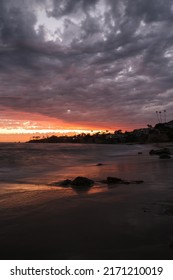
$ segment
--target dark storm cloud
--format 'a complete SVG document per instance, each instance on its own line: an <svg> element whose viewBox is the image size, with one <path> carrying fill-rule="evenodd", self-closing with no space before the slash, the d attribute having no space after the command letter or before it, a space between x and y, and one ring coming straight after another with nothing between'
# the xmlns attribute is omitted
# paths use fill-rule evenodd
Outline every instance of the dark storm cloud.
<svg viewBox="0 0 173 280"><path fill-rule="evenodd" d="M98 0L87 0L89 1L83 0L77 0L73 1L69 0L53 0L53 7L54 5L52 12L48 12L48 15L51 16L59 17L60 16L67 15L75 11L80 7L80 8L85 10L85 11L92 6L95 5L96 2L98 2Z"/></svg>
<svg viewBox="0 0 173 280"><path fill-rule="evenodd" d="M160 0L154 1L156 0L144 0L146 1L138 0L130 0L127 6L127 12L129 15L130 16L139 17L143 17L143 19L147 22L154 22L168 20L172 20L172 13L171 9L172 5L172 0L165 0L167 1Z"/></svg>
<svg viewBox="0 0 173 280"><path fill-rule="evenodd" d="M0 96L1 106L19 111L39 113L43 115L58 118L69 122L96 123L102 125L113 126L123 122L133 126L144 125L149 122L153 122L155 110L168 109L169 118L173 117L171 112L173 88L173 32L172 28L173 14L173 0L119 0L115 1L111 0L89 0L47 0L43 1L35 0L30 1L24 0L5 0L0 2Z"/></svg>

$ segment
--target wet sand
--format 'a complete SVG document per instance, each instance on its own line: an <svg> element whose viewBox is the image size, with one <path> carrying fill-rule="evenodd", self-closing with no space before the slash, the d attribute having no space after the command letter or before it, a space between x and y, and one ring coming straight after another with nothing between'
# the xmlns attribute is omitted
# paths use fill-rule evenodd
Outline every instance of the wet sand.
<svg viewBox="0 0 173 280"><path fill-rule="evenodd" d="M45 185L35 185L17 184L11 188L7 185L1 188L0 203L0 253L1 259L173 259L173 178L172 174L173 160L161 160L156 157L142 155L137 159L139 168L135 170L131 176L134 166L130 165L129 170L125 169L127 174L122 169L119 174L125 179L144 179L144 184L114 185L109 187L105 184L98 183L87 192L74 191L70 188L66 189ZM100 168L99 176L100 180L104 176L109 173L113 165L107 165L94 168ZM128 174L128 178L124 175Z"/></svg>
<svg viewBox="0 0 173 280"><path fill-rule="evenodd" d="M0 250L1 259L173 259L173 251L170 246L173 235L173 189L168 193L163 190L158 193L154 190L149 192L145 189L145 184L143 185L123 185L111 188L108 191L88 194L84 193L72 193L66 196L55 189L38 191L24 192L19 195L13 194L11 198L11 207L6 207L5 202L1 203L0 224Z"/></svg>

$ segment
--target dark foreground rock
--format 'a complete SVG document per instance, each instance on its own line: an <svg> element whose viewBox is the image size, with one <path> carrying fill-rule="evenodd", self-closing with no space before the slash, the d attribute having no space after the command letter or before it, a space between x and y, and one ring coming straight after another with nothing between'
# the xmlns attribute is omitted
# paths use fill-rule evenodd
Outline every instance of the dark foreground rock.
<svg viewBox="0 0 173 280"><path fill-rule="evenodd" d="M122 183L125 181L121 179L122 178L112 177L107 177L106 182L108 184L113 184Z"/></svg>
<svg viewBox="0 0 173 280"><path fill-rule="evenodd" d="M69 187L71 187L78 190L84 190L88 189L93 186L95 182L92 180L86 177L77 176L74 180L71 180L67 179L60 182L55 182L50 185L54 186ZM121 179L122 178L114 177L107 177L107 179L99 182L106 184L110 186L110 185L125 184L140 184L144 182L143 180L133 180L129 181Z"/></svg>
<svg viewBox="0 0 173 280"><path fill-rule="evenodd" d="M59 181L59 186L67 187L70 186L72 181L68 179L67 179L65 180L64 180L60 182Z"/></svg>
<svg viewBox="0 0 173 280"><path fill-rule="evenodd" d="M71 183L71 186L74 188L89 188L93 186L94 185L94 181L88 178L84 177L81 177L80 176L76 177Z"/></svg>
<svg viewBox="0 0 173 280"><path fill-rule="evenodd" d="M70 180L68 179L58 182L54 182L49 185L53 186L70 187L74 188L78 188L82 189L83 188L89 188L93 186L94 185L94 181L86 177L81 177L80 176L76 177L74 180Z"/></svg>
<svg viewBox="0 0 173 280"><path fill-rule="evenodd" d="M53 182L49 184L50 186L65 187L70 187L72 181L68 179L61 181Z"/></svg>
<svg viewBox="0 0 173 280"><path fill-rule="evenodd" d="M107 179L102 181L102 183L105 183L109 185L122 184L140 184L144 182L143 180L133 180L129 181L121 179L122 178L114 177L107 177Z"/></svg>

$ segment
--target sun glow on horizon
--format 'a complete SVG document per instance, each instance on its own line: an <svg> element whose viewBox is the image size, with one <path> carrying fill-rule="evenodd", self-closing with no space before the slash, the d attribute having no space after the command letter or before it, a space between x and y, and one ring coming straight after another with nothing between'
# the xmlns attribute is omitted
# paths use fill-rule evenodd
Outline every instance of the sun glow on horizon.
<svg viewBox="0 0 173 280"><path fill-rule="evenodd" d="M93 134L104 130L100 130L82 129L52 129L32 130L20 129L22 128L18 129L0 129L0 142L26 142L30 140L36 136L39 136L40 138L49 137L53 135L60 136L70 136L77 135L83 133L88 134Z"/></svg>
<svg viewBox="0 0 173 280"><path fill-rule="evenodd" d="M0 134L7 134L5 135L12 134L37 134L54 133L60 134L62 135L72 133L94 133L100 131L99 129L94 130L92 129L81 129L83 128L77 129L79 128L75 129L42 129L36 130L32 129L18 128L11 129L1 128L0 130Z"/></svg>
<svg viewBox="0 0 173 280"><path fill-rule="evenodd" d="M19 141L21 142L28 141L34 136L38 136L42 137L54 135L61 136L66 136L64 135L70 136L79 134L83 133L88 134L93 134L99 132L113 133L116 129L117 130L121 129L123 131L132 129L122 125L122 127L112 125L112 127L105 125L88 123L88 124L77 124L59 122L58 120L53 120L52 122L37 120L39 121L27 121L29 120L21 121L15 121L14 119L14 123L6 123L6 125L0 126L0 142L14 142Z"/></svg>
<svg viewBox="0 0 173 280"><path fill-rule="evenodd" d="M17 112L12 110L8 110L4 115L2 114L0 121L0 142L14 142L18 141L21 142L28 141L34 136L44 137L47 136L55 135L59 136L70 135L70 136L75 135L82 133L91 134L99 132L108 132L113 133L115 130L122 129L122 131L128 130L131 128L126 127L122 124L117 126L114 124L107 124L106 122L102 123L98 122L88 122L84 123L74 122L68 122L61 119L53 118L48 116L44 116L40 114L33 114L25 112ZM70 108L66 112L70 114Z"/></svg>

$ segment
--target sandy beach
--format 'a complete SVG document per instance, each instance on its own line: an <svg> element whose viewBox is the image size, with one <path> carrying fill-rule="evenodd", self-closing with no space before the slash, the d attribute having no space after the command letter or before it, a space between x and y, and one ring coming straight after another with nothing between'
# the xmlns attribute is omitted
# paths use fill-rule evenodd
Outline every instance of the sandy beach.
<svg viewBox="0 0 173 280"><path fill-rule="evenodd" d="M60 172L60 177L71 178L77 175L87 175L96 181L95 185L86 192L75 190L71 188L64 188L45 183L26 183L22 181L13 183L5 182L1 184L0 195L0 253L1 259L173 259L173 179L172 175L173 159L160 160L158 157L147 154L151 146L144 145L133 150L130 156L125 155L115 158L110 162L105 160L102 166L91 163L82 166L70 167L65 169L66 173ZM118 184L109 186L98 181L112 174L119 177L130 180L144 180L143 184ZM142 154L136 154L139 149Z"/></svg>

